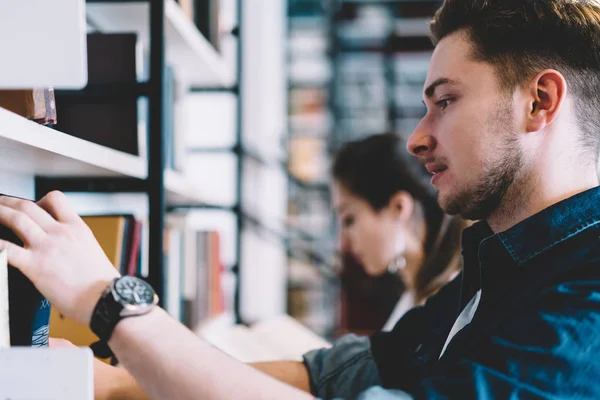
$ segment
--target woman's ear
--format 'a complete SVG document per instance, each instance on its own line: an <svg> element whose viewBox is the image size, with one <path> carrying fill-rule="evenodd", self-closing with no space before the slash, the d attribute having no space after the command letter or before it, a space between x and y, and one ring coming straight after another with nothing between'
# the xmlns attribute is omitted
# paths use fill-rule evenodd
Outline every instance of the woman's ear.
<svg viewBox="0 0 600 400"><path fill-rule="evenodd" d="M408 192L404 191L397 191L391 198L389 202L388 207L393 216L397 218L402 221L406 221L410 219L413 213L415 205L415 200Z"/></svg>

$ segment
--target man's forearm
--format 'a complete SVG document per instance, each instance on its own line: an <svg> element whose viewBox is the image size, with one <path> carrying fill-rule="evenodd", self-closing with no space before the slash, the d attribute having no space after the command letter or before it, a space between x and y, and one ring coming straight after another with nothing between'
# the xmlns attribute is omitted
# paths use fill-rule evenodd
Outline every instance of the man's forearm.
<svg viewBox="0 0 600 400"><path fill-rule="evenodd" d="M310 387L308 371L303 362L287 361L275 361L273 362L250 363L249 365L274 378L289 385L293 386L303 391L310 393Z"/></svg>
<svg viewBox="0 0 600 400"><path fill-rule="evenodd" d="M95 390L95 400L150 400L150 397L143 389L131 374L127 370L119 368L111 367L113 370L111 376L106 380L109 382L103 382L104 389L96 387Z"/></svg>
<svg viewBox="0 0 600 400"><path fill-rule="evenodd" d="M238 362L201 340L183 326L171 318L161 308L156 308L150 314L138 317L126 318L117 325L109 344L119 360L153 399L199 399L216 400L238 398L267 399L310 399L309 395L282 383L248 366Z"/></svg>
<svg viewBox="0 0 600 400"><path fill-rule="evenodd" d="M107 368L111 370L109 374L105 373L99 387L97 381L96 394L96 400L150 400L150 398L127 370L108 366L98 361L96 366ZM281 381L304 391L309 392L309 380L306 368L303 363L297 362L275 361L273 362L250 363L249 365L256 369Z"/></svg>

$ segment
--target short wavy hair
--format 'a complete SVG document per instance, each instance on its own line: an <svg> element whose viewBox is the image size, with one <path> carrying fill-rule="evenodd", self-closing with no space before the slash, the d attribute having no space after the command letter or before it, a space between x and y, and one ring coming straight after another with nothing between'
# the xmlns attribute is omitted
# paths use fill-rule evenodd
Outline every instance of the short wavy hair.
<svg viewBox="0 0 600 400"><path fill-rule="evenodd" d="M472 56L474 60L486 62L494 66L502 88L512 93L516 87L524 84L542 70L550 68L562 73L573 96L575 110L582 133L581 142L585 150L592 152L596 161L598 156L600 137L600 0L446 0L436 13L430 25L433 41L435 45L447 36L463 30L472 42Z"/></svg>

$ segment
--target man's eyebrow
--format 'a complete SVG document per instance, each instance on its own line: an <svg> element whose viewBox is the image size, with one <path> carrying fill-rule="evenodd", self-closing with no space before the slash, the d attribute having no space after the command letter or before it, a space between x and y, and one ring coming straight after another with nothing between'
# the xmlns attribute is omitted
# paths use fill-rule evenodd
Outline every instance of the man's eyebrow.
<svg viewBox="0 0 600 400"><path fill-rule="evenodd" d="M436 80L425 89L424 93L427 98L430 98L434 96L435 90L438 86L450 84L448 85L454 85L459 83L458 81L443 77Z"/></svg>

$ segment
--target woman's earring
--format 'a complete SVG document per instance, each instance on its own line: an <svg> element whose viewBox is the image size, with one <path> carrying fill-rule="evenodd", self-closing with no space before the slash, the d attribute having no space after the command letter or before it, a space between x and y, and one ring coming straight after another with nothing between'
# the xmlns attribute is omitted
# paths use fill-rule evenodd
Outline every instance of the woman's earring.
<svg viewBox="0 0 600 400"><path fill-rule="evenodd" d="M402 255L400 255L393 260L388 267L388 272L393 275L399 274L398 273L398 272L406 267L406 258Z"/></svg>
<svg viewBox="0 0 600 400"><path fill-rule="evenodd" d="M397 255L388 266L388 273L394 275L398 274L398 272L406 267L406 259L404 255L406 246L404 236L403 234L398 237L396 249L396 253Z"/></svg>

